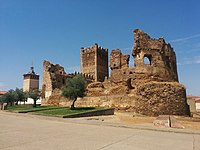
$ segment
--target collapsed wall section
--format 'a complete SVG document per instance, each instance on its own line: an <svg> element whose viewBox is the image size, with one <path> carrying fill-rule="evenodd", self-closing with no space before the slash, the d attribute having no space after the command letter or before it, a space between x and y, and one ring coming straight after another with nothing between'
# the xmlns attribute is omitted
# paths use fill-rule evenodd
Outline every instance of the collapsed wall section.
<svg viewBox="0 0 200 150"><path fill-rule="evenodd" d="M169 81L173 81L177 82L178 80L177 68L176 63L176 56L174 51L170 44L167 44L163 38L155 39L151 38L149 35L138 29L134 30L134 47L132 51L132 55L134 58L135 73L151 74L153 82L154 81L162 81L160 82ZM148 60L148 63L145 62L145 59Z"/></svg>
<svg viewBox="0 0 200 150"><path fill-rule="evenodd" d="M66 73L63 67L57 64L53 64L50 62L46 60L43 63L43 72L42 91L42 100L43 98L42 104L45 105L59 105L59 100L61 97L61 88L65 85L66 85L68 79L73 77L77 75L80 75L84 77L86 82L89 83L93 82L94 80L93 76L92 76L88 74L84 74L77 72L69 74Z"/></svg>
<svg viewBox="0 0 200 150"><path fill-rule="evenodd" d="M43 100L44 104L46 99L47 102L48 98L52 95L54 89L61 89L62 86L65 85L67 77L67 74L65 72L63 67L57 64L53 64L48 61L45 60L43 63L43 73L42 90L42 94L44 101Z"/></svg>

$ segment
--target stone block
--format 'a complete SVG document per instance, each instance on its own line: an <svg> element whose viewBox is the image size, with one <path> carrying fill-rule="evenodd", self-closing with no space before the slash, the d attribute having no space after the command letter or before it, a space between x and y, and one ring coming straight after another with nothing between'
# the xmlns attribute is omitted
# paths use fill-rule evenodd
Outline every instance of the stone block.
<svg viewBox="0 0 200 150"><path fill-rule="evenodd" d="M157 120L154 120L153 124L155 125L153 126L162 127L170 127L170 122L169 115L160 115L160 116L155 119Z"/></svg>
<svg viewBox="0 0 200 150"><path fill-rule="evenodd" d="M178 122L174 116L170 116L170 124L171 126L169 127L173 128L177 128L181 129L186 128Z"/></svg>

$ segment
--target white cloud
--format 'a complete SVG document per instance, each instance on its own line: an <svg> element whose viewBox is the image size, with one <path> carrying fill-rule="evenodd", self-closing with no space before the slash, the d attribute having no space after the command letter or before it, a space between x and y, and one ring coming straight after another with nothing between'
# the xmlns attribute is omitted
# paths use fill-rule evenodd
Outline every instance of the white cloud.
<svg viewBox="0 0 200 150"><path fill-rule="evenodd" d="M196 56L192 58L186 58L182 61L177 63L179 65L185 65L196 64L200 64L200 56Z"/></svg>
<svg viewBox="0 0 200 150"><path fill-rule="evenodd" d="M199 64L200 64L200 60L197 60L196 63Z"/></svg>
<svg viewBox="0 0 200 150"><path fill-rule="evenodd" d="M176 42L180 42L189 40L195 38L200 37L200 34L195 34L197 35L193 35L188 37L182 38L172 40L168 41L173 43Z"/></svg>

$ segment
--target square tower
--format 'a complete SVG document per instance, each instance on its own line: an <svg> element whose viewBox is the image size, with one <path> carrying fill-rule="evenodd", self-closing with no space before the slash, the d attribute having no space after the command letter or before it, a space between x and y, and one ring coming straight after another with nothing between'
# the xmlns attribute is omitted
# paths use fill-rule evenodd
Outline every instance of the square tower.
<svg viewBox="0 0 200 150"><path fill-rule="evenodd" d="M39 87L39 75L37 75L34 71L34 67L31 67L29 72L28 73L23 75L24 76L23 85L23 91L25 92L29 92L31 90L35 90L37 89L38 91Z"/></svg>
<svg viewBox="0 0 200 150"><path fill-rule="evenodd" d="M95 45L87 48L81 48L80 56L81 60L81 73L92 76L95 81L98 81L103 82L106 76L107 78L108 76L108 49L105 49L99 46L95 42Z"/></svg>

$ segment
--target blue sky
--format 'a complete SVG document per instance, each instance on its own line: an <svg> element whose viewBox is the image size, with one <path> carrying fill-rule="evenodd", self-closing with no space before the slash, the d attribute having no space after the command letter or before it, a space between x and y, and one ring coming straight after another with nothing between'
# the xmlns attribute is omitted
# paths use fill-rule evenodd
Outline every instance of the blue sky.
<svg viewBox="0 0 200 150"><path fill-rule="evenodd" d="M0 86L0 90L4 90L15 89L15 87L22 87L23 79L22 75L28 72L31 65L33 63L35 70L40 76L40 83L42 80L42 66L43 60L48 60L53 63L57 63L65 67L66 72L72 72L79 69L80 63L80 47L87 47L96 43L105 48L109 49L110 53L112 49L119 48L125 53L131 54L133 43L133 29L139 28L147 33L154 38L164 37L166 42L170 42L176 53L178 66L179 81L187 87L187 94L200 95L199 81L200 73L200 1L196 0L150 0L152 1L144 0L0 0Z"/></svg>

